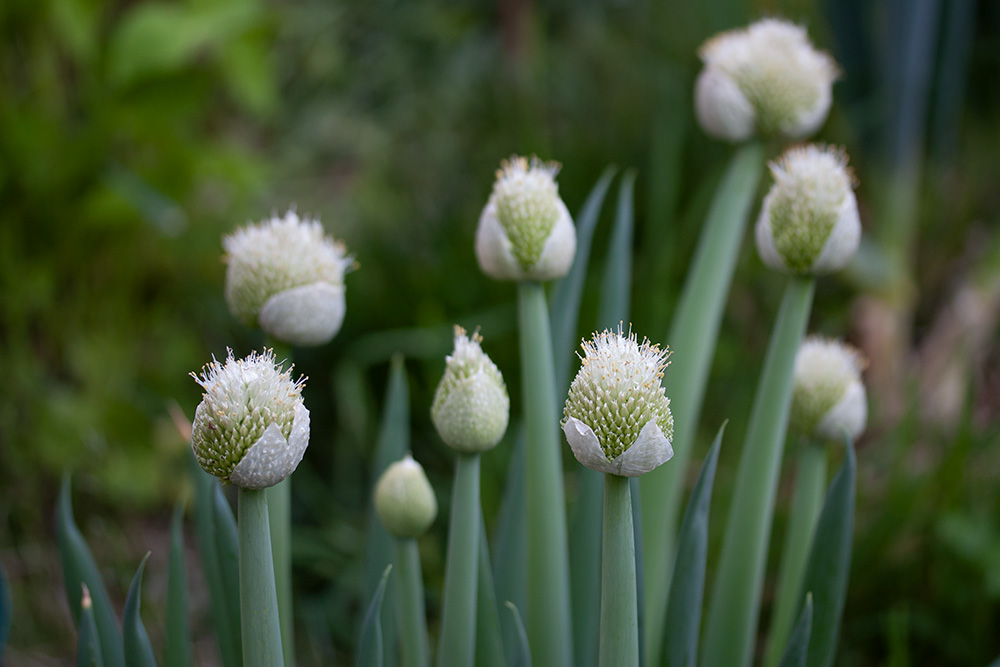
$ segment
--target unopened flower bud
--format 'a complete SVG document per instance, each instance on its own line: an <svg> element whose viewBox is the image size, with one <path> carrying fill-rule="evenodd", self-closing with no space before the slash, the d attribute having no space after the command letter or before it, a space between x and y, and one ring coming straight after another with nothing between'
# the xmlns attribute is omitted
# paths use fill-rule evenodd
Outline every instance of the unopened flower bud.
<svg viewBox="0 0 1000 667"><path fill-rule="evenodd" d="M396 537L402 539L416 538L423 534L433 522L437 513L437 501L433 490L420 464L407 454L404 458L390 465L377 482L374 495L375 510L380 520L387 530Z"/></svg>
<svg viewBox="0 0 1000 667"><path fill-rule="evenodd" d="M814 49L803 27L779 19L763 19L746 28L722 33L707 41L699 51L705 65L696 82L695 99L697 117L706 134L732 141L742 141L758 133L790 139L802 139L814 133L826 119L832 100L832 85L838 74L837 65L827 54Z"/></svg>
<svg viewBox="0 0 1000 667"><path fill-rule="evenodd" d="M482 338L475 332L470 339L462 328L455 326L454 352L446 358L446 370L437 388L431 410L432 420L442 440L452 448L464 453L482 452L496 446L505 433L509 417L509 397L500 371L481 348Z"/></svg>
<svg viewBox="0 0 1000 667"><path fill-rule="evenodd" d="M853 441L864 431L867 418L866 392L861 379L863 359L857 350L838 341L809 336L802 344L796 358L790 424L793 429L803 434L824 439L841 439L846 431Z"/></svg>
<svg viewBox="0 0 1000 667"><path fill-rule="evenodd" d="M558 192L555 176L559 168L557 163L544 163L536 158L531 159L515 156L502 163L492 193L481 215L476 234L475 251L481 270L492 278L512 280L547 280L564 276L572 265L576 248L576 234L572 219Z"/></svg>
<svg viewBox="0 0 1000 667"><path fill-rule="evenodd" d="M842 269L854 256L860 242L861 228L856 198L853 192L853 177L847 167L847 158L842 150L816 145L792 147L769 166L775 182L765 198L755 231L758 250L763 261L772 268L801 275L814 275Z"/></svg>
<svg viewBox="0 0 1000 667"><path fill-rule="evenodd" d="M214 360L206 366L200 376L191 373L196 382L205 390L202 401L197 408L192 428L192 447L197 460L208 473L242 488L259 489L274 485L288 477L296 468L301 460L309 440L310 416L301 395L305 379L291 380L291 369L283 371L276 365L272 350L254 354L237 361L230 350L224 364Z"/></svg>
<svg viewBox="0 0 1000 667"><path fill-rule="evenodd" d="M329 342L341 328L345 312L344 274L354 263L343 245L326 236L320 223L314 220L300 219L294 211L290 211L282 218L274 217L261 223L246 226L223 238L227 264L225 296L233 315L249 326L258 326L276 339L295 345L314 346Z"/></svg>
<svg viewBox="0 0 1000 667"><path fill-rule="evenodd" d="M563 430L573 452L579 462L595 471L636 478L672 458L673 419L661 380L670 353L644 339L640 345L635 334L623 335L620 326L618 332L605 331L594 335L593 339L582 344L584 354L581 367L571 385L564 410Z"/></svg>

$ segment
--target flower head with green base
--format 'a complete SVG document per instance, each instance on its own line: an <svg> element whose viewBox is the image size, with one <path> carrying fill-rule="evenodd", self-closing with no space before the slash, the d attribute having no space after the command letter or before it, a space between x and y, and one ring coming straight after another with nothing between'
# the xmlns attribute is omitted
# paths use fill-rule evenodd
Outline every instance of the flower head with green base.
<svg viewBox="0 0 1000 667"><path fill-rule="evenodd" d="M792 428L803 434L824 439L841 439L845 433L854 441L863 431L867 420L866 392L861 379L861 372L864 366L863 358L856 349L840 342L819 337L809 337L802 343L796 358L790 420Z"/></svg>
<svg viewBox="0 0 1000 667"><path fill-rule="evenodd" d="M443 442L462 453L477 453L493 448L505 434L509 418L509 397L500 371L481 348L482 339L477 332L469 338L463 328L455 326L454 351L446 359L446 371L437 388L431 410L432 420Z"/></svg>
<svg viewBox="0 0 1000 667"><path fill-rule="evenodd" d="M789 139L802 139L816 131L826 118L832 102L832 85L838 74L837 66L830 56L813 48L803 27L779 19L763 19L746 28L722 33L707 41L700 49L700 55L705 65L696 82L695 98L696 114L702 128L710 135L732 141L744 141L757 133Z"/></svg>
<svg viewBox="0 0 1000 667"><path fill-rule="evenodd" d="M305 379L291 380L291 368L284 371L276 364L272 350L251 354L245 359L235 359L230 350L224 363L214 360L206 366L200 376L191 373L195 380L205 390L202 401L197 408L192 428L192 449L201 466L212 475L245 489L260 489L275 485L289 476L301 461L309 439L310 416L301 395Z"/></svg>
<svg viewBox="0 0 1000 667"><path fill-rule="evenodd" d="M377 482L374 495L375 510L384 527L396 537L403 539L419 537L431 526L437 514L437 502L432 488L421 465L408 454L404 458L390 465Z"/></svg>
<svg viewBox="0 0 1000 667"><path fill-rule="evenodd" d="M801 275L815 275L839 270L849 262L856 252L860 242L861 228L856 198L853 192L853 177L847 166L847 156L842 150L818 145L804 145L791 148L769 166L775 182L765 198L755 231L757 247L763 261L772 268Z"/></svg>
<svg viewBox="0 0 1000 667"><path fill-rule="evenodd" d="M345 313L344 275L354 263L343 245L327 236L318 221L300 218L293 210L282 218L274 217L261 223L245 226L223 239L227 265L225 296L233 315L249 326L258 326L276 339L295 345L312 346L324 344L333 338L340 329Z"/></svg>
<svg viewBox="0 0 1000 667"><path fill-rule="evenodd" d="M504 280L547 280L564 276L571 267L576 249L576 233L569 211L559 196L555 176L559 168L557 163L514 156L502 163L489 200L481 215L476 234L475 251L481 270L492 278Z"/></svg>
<svg viewBox="0 0 1000 667"><path fill-rule="evenodd" d="M644 339L640 344L634 332L624 336L620 326L618 332L606 331L595 334L592 340L583 342L582 365L571 385L564 411L563 430L573 452L580 463L596 471L629 477L638 477L672 458L673 419L661 380L670 352Z"/></svg>

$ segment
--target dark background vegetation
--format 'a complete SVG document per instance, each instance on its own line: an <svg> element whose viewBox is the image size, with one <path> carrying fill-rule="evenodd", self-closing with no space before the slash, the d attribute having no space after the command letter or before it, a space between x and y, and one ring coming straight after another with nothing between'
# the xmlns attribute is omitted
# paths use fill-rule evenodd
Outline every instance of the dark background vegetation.
<svg viewBox="0 0 1000 667"><path fill-rule="evenodd" d="M3 0L0 13L0 557L12 581L16 617L4 665L71 665L76 639L63 598L51 520L57 481L72 471L77 516L119 604L139 557L152 549L144 614L157 644L165 577L166 527L171 505L188 494L183 429L201 394L187 374L230 346L242 356L263 340L230 318L223 299L220 237L238 225L296 206L346 242L362 267L347 278L348 315L339 337L323 349L295 351L313 418L312 444L296 477L294 552L302 663L326 665L351 654L357 628L370 462L388 361L394 351L406 354L412 400L414 453L426 466L447 513L451 459L429 425L428 408L450 344L449 325L479 326L519 405L513 288L481 277L472 252L474 229L500 159L517 152L561 161L560 192L575 212L606 164L638 169L633 325L636 331L662 343L702 218L731 149L702 135L690 104L699 44L711 34L774 13L802 22L843 67L832 114L817 139L846 146L856 174L867 242L850 272L821 280L810 330L849 339L867 353L872 421L858 451L860 472L854 556L839 665L983 665L1000 654L1000 351L996 335L1000 293L1000 7L996 0L834 0L594 1L202 0L135 2L118 0ZM728 417L732 434L742 432L783 280L763 269L747 239L728 306L701 426L703 439ZM216 659L192 546L192 616L200 665ZM422 544L432 615L439 595L444 520ZM483 486L488 518L498 502L509 446L486 457ZM721 532L738 437L723 452L713 525ZM597 284L589 281L580 335L593 328ZM599 275L606 225L599 229L592 275Z"/></svg>

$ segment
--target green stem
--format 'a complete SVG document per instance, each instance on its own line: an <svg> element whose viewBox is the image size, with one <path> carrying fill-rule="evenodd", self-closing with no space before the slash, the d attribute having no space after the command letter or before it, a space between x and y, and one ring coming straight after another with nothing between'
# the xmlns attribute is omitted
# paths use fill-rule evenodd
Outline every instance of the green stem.
<svg viewBox="0 0 1000 667"><path fill-rule="evenodd" d="M240 600L244 667L274 667L283 665L282 649L268 519L267 497L264 490L240 489L238 507Z"/></svg>
<svg viewBox="0 0 1000 667"><path fill-rule="evenodd" d="M291 477L266 489L267 500L269 511L269 522L279 617L281 631L283 656L286 665L295 665L292 590L291 555L290 551L291 533Z"/></svg>
<svg viewBox="0 0 1000 667"><path fill-rule="evenodd" d="M750 664L756 632L776 490L789 413L795 359L807 324L815 286L815 279L793 277L788 283L766 355L741 455L703 640L701 665L705 667L745 667Z"/></svg>
<svg viewBox="0 0 1000 667"><path fill-rule="evenodd" d="M527 629L533 664L549 667L571 667L573 663L569 606L569 582L566 519L557 415L550 330L544 290L539 282L524 281L519 284L519 317L526 448L525 479L528 533L527 544Z"/></svg>
<svg viewBox="0 0 1000 667"><path fill-rule="evenodd" d="M677 352L663 380L674 417L673 458L669 466L662 466L643 476L640 488L642 506L658 509L643 516L644 583L645 651L647 662L659 655L675 547L675 541L684 480L694 443L697 424L723 312L747 222L763 166L763 152L759 143L751 142L736 152L717 191L703 229L666 343Z"/></svg>
<svg viewBox="0 0 1000 667"><path fill-rule="evenodd" d="M444 588L440 642L438 654L438 666L443 667L470 667L474 664L476 617L480 506L480 454L459 454L457 458L451 509Z"/></svg>
<svg viewBox="0 0 1000 667"><path fill-rule="evenodd" d="M638 667L639 661L636 575L631 499L628 478L606 473L604 491L602 573L599 667Z"/></svg>
<svg viewBox="0 0 1000 667"><path fill-rule="evenodd" d="M820 443L804 442L799 453L795 485L776 591L776 598L766 656L764 663L767 667L776 667L780 661L793 624L800 607L803 579L816 525L821 511L826 490L827 463L825 449Z"/></svg>
<svg viewBox="0 0 1000 667"><path fill-rule="evenodd" d="M398 614L402 652L401 653L403 667L427 667L429 663L429 654L422 574L418 547L415 539L399 539L396 543L396 566L399 582L399 594L396 598L398 602Z"/></svg>

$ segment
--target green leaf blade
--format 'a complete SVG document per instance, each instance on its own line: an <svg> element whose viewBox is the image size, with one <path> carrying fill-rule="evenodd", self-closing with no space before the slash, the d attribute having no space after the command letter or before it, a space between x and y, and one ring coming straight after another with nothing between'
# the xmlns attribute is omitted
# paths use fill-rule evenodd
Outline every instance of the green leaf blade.
<svg viewBox="0 0 1000 667"><path fill-rule="evenodd" d="M778 667L805 667L809 650L813 616L813 603L811 594L807 594L801 613L791 633Z"/></svg>
<svg viewBox="0 0 1000 667"><path fill-rule="evenodd" d="M388 565L385 569L366 612L361 633L358 650L357 667L382 667L384 654L383 639L381 624L381 611L387 583L392 565Z"/></svg>
<svg viewBox="0 0 1000 667"><path fill-rule="evenodd" d="M164 660L165 667L188 667L192 664L191 641L188 619L186 581L186 572L184 556L183 523L183 504L179 502L175 508L171 523L170 554L169 553L166 625L166 642Z"/></svg>
<svg viewBox="0 0 1000 667"><path fill-rule="evenodd" d="M126 600L123 617L123 643L125 664L129 667L156 667L156 662L148 635L140 615L142 580L145 566L150 556L148 551L140 563L132 582Z"/></svg>

